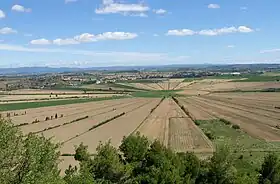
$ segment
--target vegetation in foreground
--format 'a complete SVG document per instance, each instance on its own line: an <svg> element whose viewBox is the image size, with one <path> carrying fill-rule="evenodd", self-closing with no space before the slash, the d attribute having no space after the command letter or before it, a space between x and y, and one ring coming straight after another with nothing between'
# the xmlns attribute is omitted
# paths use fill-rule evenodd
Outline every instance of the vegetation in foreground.
<svg viewBox="0 0 280 184"><path fill-rule="evenodd" d="M235 160L234 165L240 175L245 174L251 177L253 177L258 174L258 169L263 162L265 155L269 152L280 153L280 147L279 143L275 142L270 143L263 140L252 137L246 133L242 131L238 125L235 125L228 121L224 119L218 120L212 120L196 121L196 125L198 125L204 132L208 136L213 137L211 139L216 146L219 147L227 144L233 154L232 155Z"/></svg>
<svg viewBox="0 0 280 184"><path fill-rule="evenodd" d="M0 104L0 112L3 111L18 110L34 108L45 107L55 106L62 105L67 105L71 104L84 103L96 101L110 100L117 99L125 98L125 96L114 96L112 97L93 98L74 99L68 100L55 100L39 102L30 102L16 103L4 104Z"/></svg>
<svg viewBox="0 0 280 184"><path fill-rule="evenodd" d="M136 134L123 139L122 143L118 149L113 147L109 142L98 146L96 154L92 155L87 151L87 146L81 144L77 147L74 157L80 164L79 168L70 166L65 172L65 177L60 177L58 166L60 153L58 151L59 145L52 144L51 140L29 134L27 137L23 137L22 133L9 122L0 119L0 156L1 160L0 165L0 184L28 184L32 183L41 184L114 184L135 184L139 183L148 184L166 183L183 184L238 184L242 183L277 184L280 182L280 159L273 153L266 155L262 164L258 169L257 174L248 176L247 174L242 175L238 174L238 169L234 164L236 161L231 152L227 147L223 146L216 151L211 158L204 160L199 160L193 153L175 153L162 145L157 141L150 143L147 138Z"/></svg>

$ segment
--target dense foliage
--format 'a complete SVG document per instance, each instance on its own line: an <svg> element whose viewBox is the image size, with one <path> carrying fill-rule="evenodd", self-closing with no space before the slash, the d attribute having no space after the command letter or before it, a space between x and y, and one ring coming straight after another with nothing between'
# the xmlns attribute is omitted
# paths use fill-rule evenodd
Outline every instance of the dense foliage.
<svg viewBox="0 0 280 184"><path fill-rule="evenodd" d="M25 137L21 133L18 128L13 127L11 123L4 120L0 120L0 184L64 184L121 184L183 184L238 184L243 183L276 184L280 183L280 161L276 154L269 154L265 157L262 165L259 169L259 175L249 177L246 173L240 175L234 165L235 160L227 146L217 149L211 158L202 160L198 159L198 157L191 153L176 153L165 147L158 141L149 142L147 138L138 134L124 138L121 145L118 149L112 146L109 142L99 145L94 155L89 153L86 146L81 144L75 148L76 152L74 158L79 162L79 166L70 166L65 172L64 178L60 176L58 166L60 153L58 151L58 145L52 144L50 140L40 137L31 134Z"/></svg>

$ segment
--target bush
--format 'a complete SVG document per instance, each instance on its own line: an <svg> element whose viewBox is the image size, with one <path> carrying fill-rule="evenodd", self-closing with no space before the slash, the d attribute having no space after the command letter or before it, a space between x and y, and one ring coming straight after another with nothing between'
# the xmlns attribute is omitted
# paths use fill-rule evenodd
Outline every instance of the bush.
<svg viewBox="0 0 280 184"><path fill-rule="evenodd" d="M194 121L195 125L200 126L200 122L197 120Z"/></svg>
<svg viewBox="0 0 280 184"><path fill-rule="evenodd" d="M210 140L214 140L215 139L214 135L210 132L206 132L205 134Z"/></svg>
<svg viewBox="0 0 280 184"><path fill-rule="evenodd" d="M226 125L230 125L231 123L231 122L225 119L221 118L220 121L224 123Z"/></svg>
<svg viewBox="0 0 280 184"><path fill-rule="evenodd" d="M62 156L73 156L73 154L65 153L65 154L60 155Z"/></svg>
<svg viewBox="0 0 280 184"><path fill-rule="evenodd" d="M240 126L238 125L233 125L232 128L235 129L240 129Z"/></svg>

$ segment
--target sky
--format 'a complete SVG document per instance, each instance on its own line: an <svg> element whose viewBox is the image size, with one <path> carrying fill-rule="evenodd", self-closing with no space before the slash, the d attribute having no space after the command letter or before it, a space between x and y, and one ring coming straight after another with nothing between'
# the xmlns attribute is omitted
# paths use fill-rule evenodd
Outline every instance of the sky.
<svg viewBox="0 0 280 184"><path fill-rule="evenodd" d="M132 0L8 0L0 0L0 67L25 67L38 66L61 67L84 67L117 66L161 65L176 64L200 64L209 63L213 64L254 63L280 63L280 25L279 21L280 15L280 1L250 0L236 0L232 1L218 0L144 0L138 1Z"/></svg>

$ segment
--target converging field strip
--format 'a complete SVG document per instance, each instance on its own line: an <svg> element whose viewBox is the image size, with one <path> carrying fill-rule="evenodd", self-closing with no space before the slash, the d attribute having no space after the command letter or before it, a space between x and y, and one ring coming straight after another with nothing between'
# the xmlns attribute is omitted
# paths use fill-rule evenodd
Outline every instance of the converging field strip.
<svg viewBox="0 0 280 184"><path fill-rule="evenodd" d="M118 118L124 115L123 113L127 114L128 113L135 111L135 110L144 106L150 103L149 101L144 102L146 103L142 103L137 106L130 108L132 107L130 107L126 109L122 109L124 110L123 112L119 111L117 111L119 112L110 116L107 114L106 113L107 117L103 118L103 120L99 120L98 123L95 118L95 123L91 123L90 126L87 127L86 128L84 124L83 127L79 127L77 124L70 127L71 131L73 129L73 132L74 132L77 134L73 136L73 134L68 139L64 139L64 141L59 141L62 142L64 144L83 135L88 133L92 131L101 127L100 125L104 126L105 125L104 121L109 121L105 124L109 123L114 120L113 118L119 115L121 116L117 117ZM77 131L78 128L85 130L79 133ZM77 126L76 127L74 130L73 127L73 126ZM95 128L92 128L93 127Z"/></svg>
<svg viewBox="0 0 280 184"><path fill-rule="evenodd" d="M75 105L59 107L55 108L47 108L43 111L35 112L39 109L34 110L29 110L25 116L16 116L11 118L13 121L15 125L21 124L22 123L26 123L30 124L36 119L40 121L39 123L46 123L44 118L49 117L50 119L52 115L53 116L53 120L49 120L52 121L63 121L68 120L72 116L76 115L83 116L80 114L83 114L100 109L112 107L134 101L134 99L123 99L124 100L114 100L103 102L99 102L84 104ZM55 113L56 114L58 114L58 119L54 119ZM135 99L136 100L142 100L140 99ZM59 116L63 115L63 117Z"/></svg>
<svg viewBox="0 0 280 184"><path fill-rule="evenodd" d="M273 141L280 140L280 131L274 129L267 125L266 125L262 122L253 120L248 117L243 115L245 113L243 112L238 112L238 113L232 109L225 107L215 105L195 99L190 99L191 103L195 103L199 105L199 106L207 112L212 114L218 118L223 118L235 124L238 124L243 130L249 134L254 137L258 137L269 141Z"/></svg>
<svg viewBox="0 0 280 184"><path fill-rule="evenodd" d="M150 110L156 106L159 102L159 99L154 99L152 100L148 100L148 103L140 106L136 106L131 110L123 116L114 120L95 129L64 144L60 151L63 153L74 153L74 145L78 145L82 142L90 147L88 152L95 153L97 147L100 141L105 142L111 139L111 143L115 146L119 146L123 137L129 135L141 123L150 112Z"/></svg>
<svg viewBox="0 0 280 184"><path fill-rule="evenodd" d="M254 106L249 106L232 102L224 100L216 99L218 98L204 97L200 97L208 100L212 100L210 101L218 105L221 105L233 108L234 109L240 110L251 113L256 114L258 115L267 117L269 119L280 120L280 113L276 111L272 111L261 108Z"/></svg>
<svg viewBox="0 0 280 184"><path fill-rule="evenodd" d="M105 115L110 114L109 117L111 117L111 113L112 114L116 115L114 114L121 113L117 111L123 111L123 109L127 109L128 110L133 106L140 103L147 102L143 100L140 101L134 101L127 103L119 105L112 107L113 106L109 107L104 108L104 107L97 110L93 110L86 112L84 112L70 116L67 117L62 120L59 119L51 121L46 121L45 123L35 124L28 126L21 127L22 131L27 134L27 133L34 132L38 132L46 129L50 127L54 127L59 125L62 126L54 129L56 129L70 126L72 124L64 125L62 124L67 123L78 118L88 116L88 118L81 121L75 122L75 124L81 124L81 122L91 121L91 119L102 116L104 114L105 117L108 117ZM47 130L46 132L53 131L57 131L52 129L51 130Z"/></svg>

